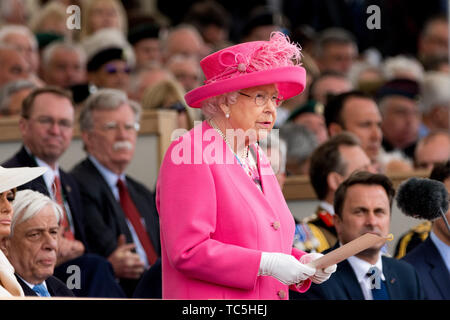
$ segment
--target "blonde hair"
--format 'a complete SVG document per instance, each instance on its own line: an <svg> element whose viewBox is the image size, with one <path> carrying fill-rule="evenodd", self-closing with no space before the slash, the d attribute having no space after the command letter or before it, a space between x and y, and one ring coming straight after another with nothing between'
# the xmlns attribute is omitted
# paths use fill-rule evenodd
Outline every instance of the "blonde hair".
<svg viewBox="0 0 450 320"><path fill-rule="evenodd" d="M183 88L176 80L168 78L170 79L164 79L159 81L145 90L142 100L142 107L145 109L152 109L163 108L169 106L174 103L178 101L187 107L187 106L184 100L184 95L185 93Z"/></svg>
<svg viewBox="0 0 450 320"><path fill-rule="evenodd" d="M31 30L36 33L43 31L42 26L46 21L47 19L52 18L61 22L65 24L67 17L65 6L59 2L49 2L43 6L40 10L35 12L32 16L29 25Z"/></svg>
<svg viewBox="0 0 450 320"><path fill-rule="evenodd" d="M81 23L82 23L80 35L80 41L87 37L91 35L95 32L90 24L90 17L92 13L92 8L100 3L107 3L111 4L116 10L119 17L119 28L123 35L127 35L128 29L128 22L126 13L122 3L117 0L83 0L82 5L82 16Z"/></svg>
<svg viewBox="0 0 450 320"><path fill-rule="evenodd" d="M189 126L193 128L193 122L195 117L186 103L184 98L185 90L179 82L172 78L168 78L159 81L153 85L147 88L144 93L141 104L143 109L162 109L170 106L177 102L181 103L185 107L186 111L186 115L188 119Z"/></svg>

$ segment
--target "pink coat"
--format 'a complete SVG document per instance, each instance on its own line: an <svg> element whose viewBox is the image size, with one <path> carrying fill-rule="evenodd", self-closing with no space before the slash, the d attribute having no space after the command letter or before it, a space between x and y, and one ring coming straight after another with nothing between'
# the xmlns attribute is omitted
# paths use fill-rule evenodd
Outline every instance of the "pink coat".
<svg viewBox="0 0 450 320"><path fill-rule="evenodd" d="M263 193L256 186L235 159L232 153L219 135L206 121L177 140L173 142L167 151L161 167L157 185L156 204L160 216L162 259L162 270L163 298L168 299L288 299L288 287L271 276L258 276L261 252L280 252L293 255L297 258L306 253L292 248L295 224L273 172L261 176ZM209 155L213 156L212 147L223 150L223 158L233 159L234 164L208 164ZM259 148L259 170L271 170L268 160ZM309 288L311 282L307 279L297 291L304 292ZM178 164L182 155L185 160L198 164ZM204 154L204 162L198 157Z"/></svg>

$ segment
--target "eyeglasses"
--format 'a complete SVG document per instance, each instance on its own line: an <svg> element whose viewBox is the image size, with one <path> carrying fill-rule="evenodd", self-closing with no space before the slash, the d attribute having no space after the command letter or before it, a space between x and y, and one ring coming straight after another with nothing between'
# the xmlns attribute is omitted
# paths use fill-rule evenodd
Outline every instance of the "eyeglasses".
<svg viewBox="0 0 450 320"><path fill-rule="evenodd" d="M69 120L66 119L56 120L50 117L39 117L35 119L29 119L35 121L40 125L44 127L49 128L53 127L54 125L58 125L59 128L63 130L67 130L72 128L73 126L73 122Z"/></svg>
<svg viewBox="0 0 450 320"><path fill-rule="evenodd" d="M268 95L264 93L257 93L254 98L254 101L257 106L262 106L266 105L269 99L269 95ZM273 104L278 107L283 101L283 97L278 95L274 95L270 98ZM240 94L247 97L252 98L252 96L241 92L237 92Z"/></svg>
<svg viewBox="0 0 450 320"><path fill-rule="evenodd" d="M123 73L129 74L131 72L131 68L128 66L127 66L124 68L119 68L111 64L107 64L105 67L105 71L109 74Z"/></svg>
<svg viewBox="0 0 450 320"><path fill-rule="evenodd" d="M121 126L125 131L129 132L134 131L138 132L140 128L140 124L136 122L134 123L129 123L121 124L114 121L112 121L104 124L101 128L103 131L108 132L114 132L118 130Z"/></svg>

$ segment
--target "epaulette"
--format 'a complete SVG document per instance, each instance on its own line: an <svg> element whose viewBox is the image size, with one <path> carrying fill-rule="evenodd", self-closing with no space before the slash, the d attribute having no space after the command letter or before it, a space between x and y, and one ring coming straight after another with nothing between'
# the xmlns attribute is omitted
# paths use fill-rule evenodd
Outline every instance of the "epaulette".
<svg viewBox="0 0 450 320"><path fill-rule="evenodd" d="M399 239L396 249L395 258L400 259L406 255L412 248L414 246L426 240L428 237L432 227L432 223L429 221L425 221L413 227L405 234Z"/></svg>
<svg viewBox="0 0 450 320"><path fill-rule="evenodd" d="M427 220L413 227L410 232L418 233L420 234L427 233L427 235L430 231L432 226L432 223L431 222Z"/></svg>

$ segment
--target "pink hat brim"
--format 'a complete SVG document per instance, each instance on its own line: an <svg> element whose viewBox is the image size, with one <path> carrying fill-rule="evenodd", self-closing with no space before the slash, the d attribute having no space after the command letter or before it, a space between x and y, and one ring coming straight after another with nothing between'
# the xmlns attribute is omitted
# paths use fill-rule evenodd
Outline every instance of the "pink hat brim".
<svg viewBox="0 0 450 320"><path fill-rule="evenodd" d="M192 90L185 95L186 104L194 108L200 108L202 100L229 92L237 91L246 88L270 84L276 84L280 95L285 99L288 99L299 94L304 90L306 79L306 72L304 68L297 66L286 66L288 67L283 67L244 74L231 78L215 82L201 86Z"/></svg>

